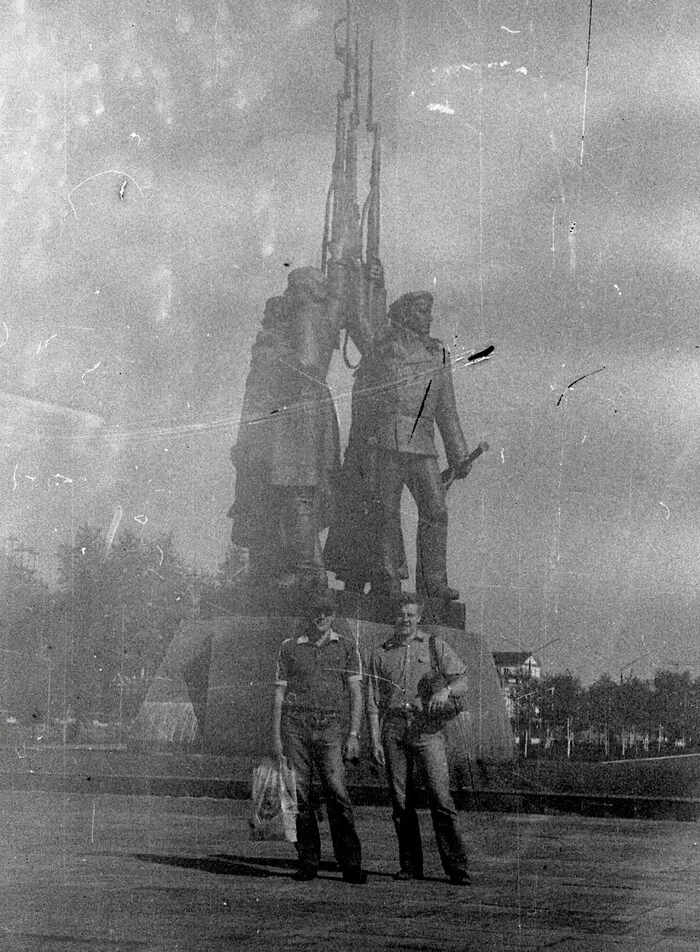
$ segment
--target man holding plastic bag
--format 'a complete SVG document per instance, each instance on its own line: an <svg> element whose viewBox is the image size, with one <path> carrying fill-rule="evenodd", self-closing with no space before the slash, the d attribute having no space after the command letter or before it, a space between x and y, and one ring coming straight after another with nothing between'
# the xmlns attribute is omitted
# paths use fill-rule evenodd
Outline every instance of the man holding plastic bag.
<svg viewBox="0 0 700 952"><path fill-rule="evenodd" d="M255 841L278 841L297 842L296 825L297 808L296 777L294 771L290 769L284 759L277 763L266 758L254 771L252 789L252 814L250 819L251 839Z"/></svg>
<svg viewBox="0 0 700 952"><path fill-rule="evenodd" d="M361 849L346 784L344 760L355 761L359 755L359 731L362 713L362 668L357 645L350 635L345 636L334 630L335 612L330 593L315 599L301 634L284 641L279 652L273 708L272 744L275 756L281 764L284 759L295 774L298 809L296 846L300 865L293 878L302 882L316 879L320 863L320 838L317 820L310 794L312 775L318 776L324 798L335 855L346 883L365 884L367 877L361 866Z"/></svg>

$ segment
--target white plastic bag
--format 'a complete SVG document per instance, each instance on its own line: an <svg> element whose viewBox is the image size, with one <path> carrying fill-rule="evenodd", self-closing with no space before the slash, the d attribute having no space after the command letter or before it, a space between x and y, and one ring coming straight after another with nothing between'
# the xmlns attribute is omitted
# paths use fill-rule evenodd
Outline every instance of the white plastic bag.
<svg viewBox="0 0 700 952"><path fill-rule="evenodd" d="M295 774L284 758L279 763L266 758L253 772L252 793L252 810L249 822L252 840L296 842L297 791Z"/></svg>

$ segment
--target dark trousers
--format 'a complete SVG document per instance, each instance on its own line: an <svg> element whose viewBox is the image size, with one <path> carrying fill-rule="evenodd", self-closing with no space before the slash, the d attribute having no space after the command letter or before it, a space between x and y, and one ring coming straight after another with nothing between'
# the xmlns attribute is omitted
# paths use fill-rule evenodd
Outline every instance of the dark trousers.
<svg viewBox="0 0 700 952"><path fill-rule="evenodd" d="M448 875L468 872L468 858L465 840L458 827L456 809L449 789L449 776L444 735L439 731L433 733L421 730L419 722L407 718L388 716L384 722L383 737L387 774L392 797L393 817L399 845L400 868L417 876L423 875L423 856L420 829L415 805L414 764L420 768L425 779L434 831L443 868Z"/></svg>
<svg viewBox="0 0 700 952"><path fill-rule="evenodd" d="M361 847L355 827L352 807L346 787L345 770L342 756L343 734L339 718L330 718L325 721L301 714L287 716L284 727L284 749L288 764L295 770L297 778L298 813L296 846L301 866L319 869L321 845L316 813L310 798L311 779L315 771L320 783L325 801L334 852L338 863L343 870L361 867Z"/></svg>
<svg viewBox="0 0 700 952"><path fill-rule="evenodd" d="M416 585L420 594L428 596L434 591L443 589L447 582L447 547L448 517L445 492L436 458L408 453L381 452L379 456L378 473L382 552L382 564L388 580L397 580L405 575L400 561L403 551L401 528L401 497L404 485L408 488L416 503L418 514Z"/></svg>

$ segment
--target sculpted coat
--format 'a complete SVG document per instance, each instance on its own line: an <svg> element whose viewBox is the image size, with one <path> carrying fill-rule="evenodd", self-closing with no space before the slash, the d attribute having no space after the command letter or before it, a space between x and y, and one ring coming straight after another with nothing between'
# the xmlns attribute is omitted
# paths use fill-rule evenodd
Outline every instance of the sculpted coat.
<svg viewBox="0 0 700 952"><path fill-rule="evenodd" d="M231 455L237 473L235 500L228 514L232 521L232 542L249 550L251 571L256 582L292 584L302 576L325 580L318 533L329 524L340 468L338 423L330 391L325 381L332 354L339 340L338 308L321 273L314 268L300 268L290 274L286 294L267 301L262 328L254 344L241 415L238 438Z"/></svg>
<svg viewBox="0 0 700 952"><path fill-rule="evenodd" d="M326 548L326 565L352 589L361 592L368 580L376 591L394 595L408 574L401 525L401 492L406 484L418 506L417 585L422 594L432 597L457 597L447 586L446 554L447 536L447 507L437 459L435 426L443 442L448 464L459 470L469 453L457 412L449 354L441 341L428 335L432 297L428 292L417 292L401 297L389 311L389 323L376 342L374 348L363 357L354 383L351 433L343 469L342 509L330 532ZM420 302L427 304L427 316L421 325L413 313Z"/></svg>

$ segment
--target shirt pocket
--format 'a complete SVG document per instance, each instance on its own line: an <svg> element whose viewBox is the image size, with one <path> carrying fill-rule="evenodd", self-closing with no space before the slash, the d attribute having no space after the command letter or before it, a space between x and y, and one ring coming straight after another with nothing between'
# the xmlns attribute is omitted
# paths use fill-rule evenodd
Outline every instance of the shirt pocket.
<svg viewBox="0 0 700 952"><path fill-rule="evenodd" d="M412 660L415 674L418 678L430 672L431 668L430 653L427 643L420 643L416 645Z"/></svg>

